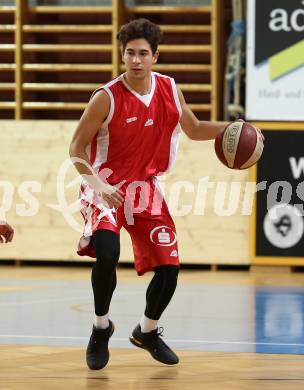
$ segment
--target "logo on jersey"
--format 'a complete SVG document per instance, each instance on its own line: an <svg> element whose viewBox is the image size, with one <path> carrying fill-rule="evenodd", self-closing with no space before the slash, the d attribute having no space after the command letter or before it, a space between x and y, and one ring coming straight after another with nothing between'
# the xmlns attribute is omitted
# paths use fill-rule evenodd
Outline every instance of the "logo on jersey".
<svg viewBox="0 0 304 390"><path fill-rule="evenodd" d="M173 250L170 255L170 257L178 257L178 253L177 250Z"/></svg>
<svg viewBox="0 0 304 390"><path fill-rule="evenodd" d="M144 126L144 127L151 126L155 123L154 122L153 119L149 118L146 122Z"/></svg>
<svg viewBox="0 0 304 390"><path fill-rule="evenodd" d="M131 117L126 119L126 123L131 123L137 120L137 117Z"/></svg>
<svg viewBox="0 0 304 390"><path fill-rule="evenodd" d="M155 228L150 232L150 238L151 242L157 245L162 246L171 246L175 244L177 240L176 235L176 233L170 228L166 226L159 226Z"/></svg>
<svg viewBox="0 0 304 390"><path fill-rule="evenodd" d="M287 204L273 206L266 215L264 221L264 232L266 237L271 244L279 248L289 248L294 246L301 240L304 231L304 227L303 218L300 211L294 206Z"/></svg>

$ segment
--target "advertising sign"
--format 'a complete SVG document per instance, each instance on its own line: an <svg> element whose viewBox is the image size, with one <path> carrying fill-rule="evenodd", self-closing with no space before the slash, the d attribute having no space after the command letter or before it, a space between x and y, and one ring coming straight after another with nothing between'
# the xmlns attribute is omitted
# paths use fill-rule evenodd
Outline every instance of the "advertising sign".
<svg viewBox="0 0 304 390"><path fill-rule="evenodd" d="M267 158L262 158L259 162L257 168L257 178L258 190L256 199L255 256L286 257L304 257L304 155L303 151L304 139L304 131L285 130L270 130L264 132L265 140L265 144L267 147Z"/></svg>
<svg viewBox="0 0 304 390"><path fill-rule="evenodd" d="M289 120L304 121L304 0L248 0L247 33L246 110L246 118L258 120L276 120L280 121Z"/></svg>

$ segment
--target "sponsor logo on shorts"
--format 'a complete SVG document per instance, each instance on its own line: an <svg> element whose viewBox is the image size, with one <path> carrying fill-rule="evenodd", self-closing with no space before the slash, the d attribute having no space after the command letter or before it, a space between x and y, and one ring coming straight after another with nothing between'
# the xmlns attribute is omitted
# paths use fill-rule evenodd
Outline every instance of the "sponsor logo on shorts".
<svg viewBox="0 0 304 390"><path fill-rule="evenodd" d="M178 253L177 250L173 250L170 255L170 257L178 257Z"/></svg>
<svg viewBox="0 0 304 390"><path fill-rule="evenodd" d="M97 219L98 223L103 222L110 223L114 225L115 226L117 226L117 214L115 209L110 209L99 204L97 207L99 214L97 215Z"/></svg>
<svg viewBox="0 0 304 390"><path fill-rule="evenodd" d="M157 245L162 246L171 246L175 244L177 240L176 235L176 234L172 229L167 226L159 226L155 228L150 232L150 238L151 242Z"/></svg>

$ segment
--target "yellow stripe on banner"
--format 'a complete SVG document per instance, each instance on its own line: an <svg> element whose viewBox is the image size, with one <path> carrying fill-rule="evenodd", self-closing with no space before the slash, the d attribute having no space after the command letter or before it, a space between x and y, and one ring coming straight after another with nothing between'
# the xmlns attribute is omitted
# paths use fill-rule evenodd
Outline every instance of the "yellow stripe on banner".
<svg viewBox="0 0 304 390"><path fill-rule="evenodd" d="M294 69L304 64L304 40L303 40L292 46L269 58L270 68L270 79L273 80Z"/></svg>

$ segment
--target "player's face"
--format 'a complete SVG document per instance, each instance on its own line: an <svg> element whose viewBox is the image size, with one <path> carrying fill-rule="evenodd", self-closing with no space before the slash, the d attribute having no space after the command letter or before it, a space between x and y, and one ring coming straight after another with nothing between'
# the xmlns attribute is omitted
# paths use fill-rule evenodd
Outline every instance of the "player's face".
<svg viewBox="0 0 304 390"><path fill-rule="evenodd" d="M124 51L122 55L122 60L125 64L127 73L129 77L140 80L145 78L150 75L152 69L152 65L157 62L158 52L153 55L150 45L145 39L136 39L128 42Z"/></svg>

